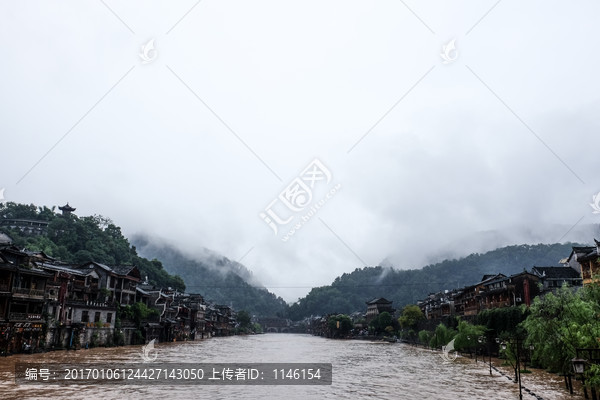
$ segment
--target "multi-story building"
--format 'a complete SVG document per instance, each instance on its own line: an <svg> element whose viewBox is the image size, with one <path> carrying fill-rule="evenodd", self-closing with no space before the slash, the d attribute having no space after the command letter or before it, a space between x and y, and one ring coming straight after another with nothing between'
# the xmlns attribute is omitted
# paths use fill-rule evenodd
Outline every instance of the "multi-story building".
<svg viewBox="0 0 600 400"><path fill-rule="evenodd" d="M100 296L106 299L99 299L110 303L117 303L123 305L127 305L135 303L136 297L136 288L141 279L140 273L137 267L133 266L109 266L95 262L88 262L76 268L82 271L95 271L97 275L97 284L100 289Z"/></svg>
<svg viewBox="0 0 600 400"><path fill-rule="evenodd" d="M462 292L456 289L451 291L447 290L429 294L427 298L417 303L427 320L428 319L440 319L455 314L455 298L461 294Z"/></svg>
<svg viewBox="0 0 600 400"><path fill-rule="evenodd" d="M565 261L565 263L580 272L583 283L583 285L587 285L599 279L600 273L600 263L599 259L600 253L599 246L600 248L600 242L594 239L595 242L595 246L573 247L570 256Z"/></svg>
<svg viewBox="0 0 600 400"><path fill-rule="evenodd" d="M365 317L367 324L369 323L380 314L384 312L387 312L393 315L395 311L392 305L394 301L390 301L384 298L376 298L372 300L367 302L366 301L367 309Z"/></svg>
<svg viewBox="0 0 600 400"><path fill-rule="evenodd" d="M481 303L482 293L485 289L485 285L489 283L507 277L502 274L491 275L489 274L483 276L481 281L473 285L468 286L461 289L455 295L454 300L455 314L462 316L471 316L475 315L481 311Z"/></svg>
<svg viewBox="0 0 600 400"><path fill-rule="evenodd" d="M542 293L551 292L549 291L555 292L556 291L565 284L575 289L580 288L583 284L583 280L580 273L573 268L568 266L556 267L536 267L538 266L532 268L532 273L538 276L543 285Z"/></svg>
<svg viewBox="0 0 600 400"><path fill-rule="evenodd" d="M17 265L11 262L0 253L0 333L0 352L8 353L34 349L43 345L44 340L43 335L46 323L43 317L45 302L45 296L46 284L51 275L35 267L22 262Z"/></svg>
<svg viewBox="0 0 600 400"><path fill-rule="evenodd" d="M47 312L49 323L47 342L49 346L70 347L78 343L83 346L95 343L111 343L117 315L117 304L107 301L99 286L99 276L94 269L79 269L75 266L58 265L47 263L40 263L39 267L47 272L52 273L52 277L49 281L47 293Z"/></svg>
<svg viewBox="0 0 600 400"><path fill-rule="evenodd" d="M481 301L480 310L516 306L523 304L529 306L534 298L540 293L538 285L540 279L537 275L524 271L524 272L506 277L502 277L486 282L481 293Z"/></svg>

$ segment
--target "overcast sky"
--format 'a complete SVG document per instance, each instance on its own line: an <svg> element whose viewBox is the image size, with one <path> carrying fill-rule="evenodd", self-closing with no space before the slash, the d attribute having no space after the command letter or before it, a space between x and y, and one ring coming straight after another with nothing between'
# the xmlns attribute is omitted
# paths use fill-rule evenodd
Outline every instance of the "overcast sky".
<svg viewBox="0 0 600 400"><path fill-rule="evenodd" d="M477 238L478 232L519 228L537 230L536 237L515 240L573 241L569 228L600 222L589 203L600 188L599 160L600 56L600 3L593 1L322 1L55 1L0 1L0 129L3 165L0 182L6 200L48 206L69 203L82 215L101 214L112 218L128 235L143 232L162 237L191 253L204 246L245 264L270 289L290 302L307 293L312 286L328 284L338 275L388 258L397 268L418 267L442 250L465 251L463 238ZM272 202L278 234L260 216ZM301 228L286 241L283 235L298 223ZM314 159L319 161L309 173L301 175Z"/></svg>

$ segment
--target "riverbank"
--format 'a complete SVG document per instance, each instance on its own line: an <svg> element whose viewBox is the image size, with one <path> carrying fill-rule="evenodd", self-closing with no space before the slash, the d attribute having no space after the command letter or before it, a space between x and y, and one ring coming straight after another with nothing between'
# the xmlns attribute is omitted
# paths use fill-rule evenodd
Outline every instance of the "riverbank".
<svg viewBox="0 0 600 400"><path fill-rule="evenodd" d="M93 350L112 349L123 349L123 350L135 348L140 349L146 345L144 344L126 344L128 345L95 346L85 346L61 347L39 348L32 349L31 351L24 351L12 353L0 353L0 359L23 356L25 359L30 358L31 361L35 362L38 358L42 359L44 354L51 353L59 353L63 352L68 353L84 352ZM175 340L168 342L157 342L156 345L160 344L161 345L189 343L197 343L213 339L237 336L251 336L248 334L238 334L240 335L222 336L206 336L201 338L191 339Z"/></svg>
<svg viewBox="0 0 600 400"><path fill-rule="evenodd" d="M565 381L565 377L557 374L548 372L545 370L534 368L527 366L527 370L532 372L521 372L521 378L523 394L527 393L539 399L543 399L543 393L537 393L543 389L539 386L539 381L545 382L554 386L562 388L565 393L569 393ZM492 369L494 373L500 374L509 380L514 382L515 378L515 371L513 367L506 364L505 360L492 357ZM571 382L573 386L573 398L583 398L583 388L580 381L572 377ZM480 359L478 363L483 363ZM489 361L486 359L488 365Z"/></svg>
<svg viewBox="0 0 600 400"><path fill-rule="evenodd" d="M560 392L572 399L584 399L583 388L580 381L573 377L571 381L573 386L573 392L572 396L566 386L564 376L527 366L528 373L521 372L521 386L523 398L534 398L538 400L550 400L555 398L555 394L548 395L548 388L552 387L555 391ZM491 377L502 377L513 384L518 391L518 384L515 380L515 371L513 367L505 362L506 360L494 357L490 358L486 356L482 358L479 354L476 359L474 354L463 353L457 355L456 362L465 363L471 363L479 368L482 375L490 375L490 363L491 365ZM415 346L404 342L405 345L417 347L430 352L439 354L442 359L443 351Z"/></svg>

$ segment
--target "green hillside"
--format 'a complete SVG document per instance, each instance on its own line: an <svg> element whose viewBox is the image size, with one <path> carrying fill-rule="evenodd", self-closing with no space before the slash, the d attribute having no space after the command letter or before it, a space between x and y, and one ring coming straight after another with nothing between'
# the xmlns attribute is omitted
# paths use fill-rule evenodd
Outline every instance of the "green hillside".
<svg viewBox="0 0 600 400"><path fill-rule="evenodd" d="M556 266L559 259L569 256L573 244L547 244L510 246L501 248L482 254L472 254L464 258L445 261L427 266L421 269L403 270L380 267L372 267L358 268L350 273L345 273L328 286L313 288L309 294L290 307L289 316L296 320L312 315L322 315L333 312L346 313L366 310L365 302L377 297L384 297L393 301L396 308L400 308L407 304L413 304L427 296L431 292L462 287L479 282L484 274L501 273L508 275L514 274L535 266Z"/></svg>
<svg viewBox="0 0 600 400"><path fill-rule="evenodd" d="M464 258L449 260L426 266L422 269L400 270L380 266L360 268L336 278L331 285L313 288L307 296L290 306L284 301L255 282L251 273L241 264L206 250L203 257L190 257L169 245L140 236L133 239L134 247L110 219L97 215L84 217L60 215L52 208L12 203L0 204L0 231L9 235L16 246L33 251L43 251L50 256L66 262L81 263L91 260L110 265L136 265L151 284L202 294L207 300L232 306L236 309L244 309L255 315L289 317L296 320L313 315L322 315L333 312L348 313L365 310L365 302L376 297L384 297L393 301L396 308L416 302L432 292L462 287L478 282L484 274L502 273L509 275L537 266L557 265L558 260L569 255L573 244L531 245L508 246L482 254L472 254ZM48 222L43 235L27 235L4 224L8 220L31 220Z"/></svg>
<svg viewBox="0 0 600 400"><path fill-rule="evenodd" d="M132 240L141 254L147 257L160 259L163 263L166 270L183 278L186 283L188 292L199 293L213 303L230 305L237 310L243 309L256 316L273 316L286 317L288 309L288 305L283 299L254 283L251 273L241 264L204 249L205 256L201 257L192 257L185 255L174 247L168 245L161 241L151 240L143 236L136 236Z"/></svg>
<svg viewBox="0 0 600 400"><path fill-rule="evenodd" d="M17 247L31 251L40 251L63 262L78 264L93 261L109 265L132 265L137 266L143 277L147 277L150 283L162 287L171 287L182 291L186 288L183 280L177 276L173 276L166 272L160 261L147 259L139 256L136 250L123 235L120 228L109 219L98 215L79 217L74 214L63 216L55 212L55 207L50 208L9 202L5 204L0 203L0 224L15 220L43 221L49 223L41 235L24 234L19 228L10 228L14 223L7 225L0 225L0 232L7 234Z"/></svg>

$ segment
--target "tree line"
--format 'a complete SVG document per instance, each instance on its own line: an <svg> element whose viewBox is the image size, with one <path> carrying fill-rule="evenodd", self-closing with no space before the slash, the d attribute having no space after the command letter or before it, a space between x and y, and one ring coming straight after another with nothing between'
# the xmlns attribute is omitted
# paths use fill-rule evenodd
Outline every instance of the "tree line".
<svg viewBox="0 0 600 400"><path fill-rule="evenodd" d="M509 275L518 273L534 265L555 265L558 260L571 252L572 244L558 244L518 245L505 247L481 254L475 253L460 259L446 260L417 269L402 270L380 266L359 268L350 273L345 273L333 281L331 285L313 288L307 295L290 306L289 315L292 320L299 320L314 315L325 315L333 313L351 314L356 311L364 312L366 307L365 302L380 297L393 301L396 306L401 307L408 304L414 304L429 294L443 290L463 287L480 281L483 275L502 273Z"/></svg>
<svg viewBox="0 0 600 400"><path fill-rule="evenodd" d="M32 251L41 251L50 256L66 263L81 264L85 262L93 261L108 265L134 265L139 269L143 276L147 276L149 283L158 287L170 287L184 292L186 286L182 278L178 276L169 274L163 267L162 263L156 259L150 260L138 255L137 251L122 234L121 229L108 218L99 215L80 217L73 214L65 216L56 213L55 208L41 207L10 202L0 205L0 219L24 219L48 222L46 234L40 235L34 235L24 234L18 227L13 229L6 226L1 226L0 231L8 235L12 240L15 246Z"/></svg>
<svg viewBox="0 0 600 400"><path fill-rule="evenodd" d="M453 340L454 349L458 351L489 351L490 347L494 347L500 356L517 371L517 353L520 360L526 359L532 367L542 368L551 372L568 375L573 373L572 359L576 357L578 349L600 349L600 284L595 283L576 290L565 285L555 292L536 297L530 307L524 306L491 309L480 312L471 322L455 317L448 317L433 329L422 329L417 332L424 319L419 317L403 325L400 335L410 341L434 348L445 346ZM591 363L586 370L585 375L586 383L592 387L600 387L600 365Z"/></svg>

